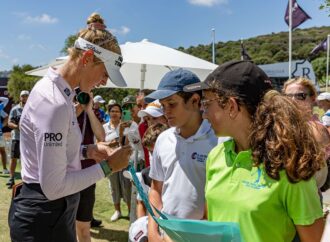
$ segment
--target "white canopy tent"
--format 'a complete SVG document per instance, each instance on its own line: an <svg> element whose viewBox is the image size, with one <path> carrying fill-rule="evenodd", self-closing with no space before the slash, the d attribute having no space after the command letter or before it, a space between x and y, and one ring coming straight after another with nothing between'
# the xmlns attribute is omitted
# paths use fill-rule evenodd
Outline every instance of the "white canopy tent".
<svg viewBox="0 0 330 242"><path fill-rule="evenodd" d="M127 84L127 88L145 89L156 89L162 77L169 71L178 68L182 68L187 69L195 73L201 80L201 81L205 79L207 75L215 69L217 65L204 60L182 52L168 47L151 42L147 40L143 40L140 42L128 42L122 45L120 45L123 57L123 64L120 70ZM28 72L29 75L41 76L45 75L49 66L58 67L62 66L67 58L68 57L62 57L49 64ZM108 80L106 87L116 87L113 83Z"/></svg>

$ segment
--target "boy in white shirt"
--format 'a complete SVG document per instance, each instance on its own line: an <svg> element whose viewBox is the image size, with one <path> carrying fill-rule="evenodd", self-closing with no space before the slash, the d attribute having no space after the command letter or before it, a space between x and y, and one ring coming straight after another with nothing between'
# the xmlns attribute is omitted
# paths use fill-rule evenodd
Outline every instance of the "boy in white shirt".
<svg viewBox="0 0 330 242"><path fill-rule="evenodd" d="M163 107L165 115L171 128L160 134L156 142L153 153L153 161L151 162L150 175L152 179L151 188L149 194L149 200L156 208L166 213L180 218L201 219L204 217L204 210L205 200L204 196L205 176L205 164L206 158L210 150L219 142L207 120L203 121L200 109L201 92L184 92L183 89L186 85L200 82L199 78L191 72L183 69L179 69L169 72L163 77L156 91L147 96L146 101L159 99ZM159 241L162 239L157 226L153 219L149 217L148 230L148 235L149 241Z"/></svg>

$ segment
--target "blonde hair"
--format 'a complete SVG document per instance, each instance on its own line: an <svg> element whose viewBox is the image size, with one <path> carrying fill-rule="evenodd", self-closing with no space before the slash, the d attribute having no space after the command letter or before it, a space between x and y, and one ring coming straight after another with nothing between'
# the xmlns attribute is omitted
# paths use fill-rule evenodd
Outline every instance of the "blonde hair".
<svg viewBox="0 0 330 242"><path fill-rule="evenodd" d="M317 92L315 87L311 81L311 80L308 79L304 77L295 77L295 78L287 80L284 84L282 91L284 94L287 87L292 84L297 84L306 87L308 89L310 97L315 97L317 96Z"/></svg>
<svg viewBox="0 0 330 242"><path fill-rule="evenodd" d="M103 19L100 14L96 13L92 13L87 20L87 28L80 30L77 36L82 38L105 49L106 49L121 55L121 51L119 45L115 36L111 32L107 30ZM83 51L73 47L68 50L71 59L77 58ZM101 62L96 56L94 59L95 62Z"/></svg>

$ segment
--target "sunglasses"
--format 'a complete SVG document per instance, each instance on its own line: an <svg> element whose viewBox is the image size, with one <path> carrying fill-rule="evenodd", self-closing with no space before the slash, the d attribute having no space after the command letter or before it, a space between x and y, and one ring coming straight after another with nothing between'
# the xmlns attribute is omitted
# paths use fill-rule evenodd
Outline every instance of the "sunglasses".
<svg viewBox="0 0 330 242"><path fill-rule="evenodd" d="M306 100L307 97L311 95L307 93L295 93L293 94L286 94L286 96L290 97L290 98L302 101Z"/></svg>
<svg viewBox="0 0 330 242"><path fill-rule="evenodd" d="M206 100L208 99L203 99L201 100L201 104L204 110L207 110L209 105L209 103L213 102L213 101L221 99L218 97L217 98Z"/></svg>

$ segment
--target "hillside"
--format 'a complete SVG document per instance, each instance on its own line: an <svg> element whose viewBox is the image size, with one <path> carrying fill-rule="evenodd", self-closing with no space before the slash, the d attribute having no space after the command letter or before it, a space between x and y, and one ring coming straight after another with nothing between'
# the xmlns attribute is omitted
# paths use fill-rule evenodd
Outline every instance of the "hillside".
<svg viewBox="0 0 330 242"><path fill-rule="evenodd" d="M244 47L249 55L256 64L270 64L272 63L288 61L288 32L281 32L279 33L272 33L267 35L263 35L247 39L244 40ZM297 29L292 32L292 59L295 60L308 58L309 54L313 48L324 40L330 32L330 26L326 26L322 27L317 27L305 29ZM220 64L227 61L235 59L240 59L241 48L239 39L238 41L219 42L215 44L216 52L216 63ZM325 80L326 64L326 52L324 51L319 53L311 58L312 63L317 79L321 82ZM212 61L212 48L211 43L208 45L204 45L192 46L188 48L179 47L178 49L185 52L209 61Z"/></svg>

